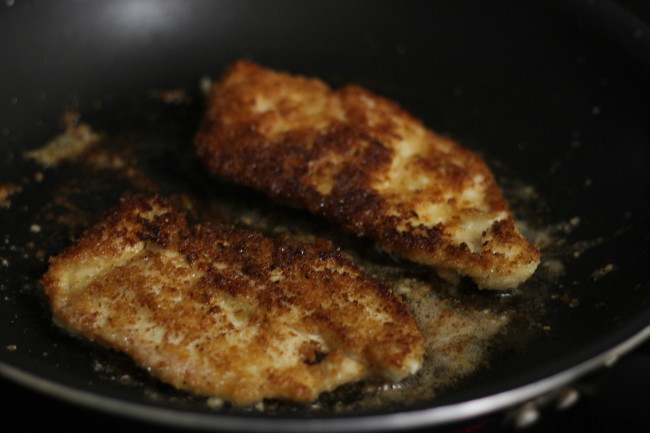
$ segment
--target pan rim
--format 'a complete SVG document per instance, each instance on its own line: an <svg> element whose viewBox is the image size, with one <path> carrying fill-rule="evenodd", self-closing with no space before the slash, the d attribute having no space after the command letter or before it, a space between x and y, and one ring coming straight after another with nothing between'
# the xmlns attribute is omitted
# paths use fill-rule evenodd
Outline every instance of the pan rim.
<svg viewBox="0 0 650 433"><path fill-rule="evenodd" d="M236 432L283 432L288 433L297 432L392 431L407 428L430 427L463 421L520 406L567 386L597 369L615 364L617 360L650 339L650 324L646 324L643 328L614 346L569 368L559 371L540 380L490 395L456 403L421 409L408 410L391 413L354 416L301 418L271 417L249 417L238 415L199 413L132 402L72 387L21 369L0 360L0 376L47 395L83 407L114 415L168 427L192 428L198 430L224 430Z"/></svg>

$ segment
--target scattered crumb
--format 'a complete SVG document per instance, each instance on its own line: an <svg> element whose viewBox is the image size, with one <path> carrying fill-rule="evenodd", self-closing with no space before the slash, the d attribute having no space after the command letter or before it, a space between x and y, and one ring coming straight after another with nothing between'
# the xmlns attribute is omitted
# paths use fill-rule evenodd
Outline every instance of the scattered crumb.
<svg viewBox="0 0 650 433"><path fill-rule="evenodd" d="M616 269L615 265L611 263L609 263L603 267L598 269L591 274L591 276L593 280L597 280L601 278Z"/></svg>
<svg viewBox="0 0 650 433"><path fill-rule="evenodd" d="M32 224L30 227L30 231L33 233L38 233L42 230L41 229L40 225L36 224Z"/></svg>
<svg viewBox="0 0 650 433"><path fill-rule="evenodd" d="M574 308L579 306L580 304L579 300L576 298L572 298L569 303L569 307Z"/></svg>
<svg viewBox="0 0 650 433"><path fill-rule="evenodd" d="M533 242L537 247L542 249L551 245L552 241L552 237L550 233L545 231L540 231L536 233L534 237Z"/></svg>
<svg viewBox="0 0 650 433"><path fill-rule="evenodd" d="M17 345L13 344L11 344L6 346L6 349L13 352L13 351L17 350Z"/></svg>
<svg viewBox="0 0 650 433"><path fill-rule="evenodd" d="M102 372L105 370L105 366L100 361L96 360L94 360L93 365L93 370L96 372Z"/></svg>
<svg viewBox="0 0 650 433"><path fill-rule="evenodd" d="M134 383L133 379L132 378L129 374L124 374L120 376L119 375L118 382L124 385L133 385Z"/></svg>
<svg viewBox="0 0 650 433"><path fill-rule="evenodd" d="M11 208L11 200L8 198L12 195L22 191L22 188L18 185L8 183L0 184L0 208Z"/></svg>
<svg viewBox="0 0 650 433"><path fill-rule="evenodd" d="M518 223L518 227L528 238L532 240L535 245L542 249L549 247L551 245L556 244L558 238L562 238L572 233L581 223L581 219L579 216L575 216L566 221L561 221L548 227L544 230L536 230L534 231L526 226L526 224Z"/></svg>
<svg viewBox="0 0 650 433"><path fill-rule="evenodd" d="M576 258L580 257L584 252L590 249L598 246L602 244L605 240L602 236L593 240L581 241L574 243L572 247L572 257Z"/></svg>
<svg viewBox="0 0 650 433"><path fill-rule="evenodd" d="M211 78L207 76L205 76L200 79L199 84L199 89L201 93L204 97L209 97L213 83Z"/></svg>
<svg viewBox="0 0 650 433"><path fill-rule="evenodd" d="M164 102L170 104L175 104L179 105L181 104L188 103L190 99L185 90L183 89L169 89L165 90L151 90L149 93L151 97L162 100Z"/></svg>
<svg viewBox="0 0 650 433"><path fill-rule="evenodd" d="M550 259L548 260L543 262L542 265L546 269L553 274L558 275L563 274L565 270L565 266L564 265L561 261L554 259Z"/></svg>
<svg viewBox="0 0 650 433"><path fill-rule="evenodd" d="M44 166L57 166L61 161L73 159L83 153L101 138L88 124L73 124L74 120L68 119L66 130L40 148L25 153L26 157L34 160Z"/></svg>
<svg viewBox="0 0 650 433"><path fill-rule="evenodd" d="M79 112L75 110L68 110L63 113L61 117L62 122L63 122L66 127L70 127L78 125L80 120L81 116Z"/></svg>
<svg viewBox="0 0 650 433"><path fill-rule="evenodd" d="M224 404L224 400L222 398L214 397L210 397L206 399L206 404L209 408L214 409L220 409L222 408Z"/></svg>
<svg viewBox="0 0 650 433"><path fill-rule="evenodd" d="M159 393L153 390L149 389L145 389L144 392L147 397L154 401L161 401L163 398L163 396Z"/></svg>

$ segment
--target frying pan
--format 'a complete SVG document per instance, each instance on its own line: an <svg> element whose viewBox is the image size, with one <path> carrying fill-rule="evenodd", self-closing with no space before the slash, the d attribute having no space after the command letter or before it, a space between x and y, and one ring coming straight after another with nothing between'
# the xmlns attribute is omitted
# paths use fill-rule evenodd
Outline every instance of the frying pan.
<svg viewBox="0 0 650 433"><path fill-rule="evenodd" d="M18 1L0 6L2 68L0 74L0 185L19 185L0 212L0 294L0 374L9 379L76 404L166 425L220 430L275 431L390 430L446 424L515 407L552 392L627 353L650 335L650 281L646 272L650 246L647 172L650 138L650 30L618 6L606 1L545 1L329 2L178 1L38 2ZM149 379L119 356L67 336L52 324L39 284L49 256L66 247L80 231L79 223L68 231L47 226L58 209L54 195L65 185L88 221L108 207L128 185L120 180L95 177L67 166L43 168L24 158L24 152L39 147L61 131L61 113L73 109L102 133L155 141L146 162L162 178L173 179L162 193L199 182L187 174L202 171L188 155L174 160L164 149L190 147L202 108L198 84L203 76L216 77L232 60L245 57L270 67L322 78L335 86L353 81L395 100L430 126L484 155L500 180L528 185L534 197L514 210L533 225L554 225L560 233L549 248L567 248L558 278L546 285L539 313L527 326L528 336L522 343L494 356L489 368L427 401L357 413L226 413L186 403L182 397L159 398L170 391L163 387L155 394L108 377L126 371L141 382ZM180 89L181 100L156 105L157 89ZM249 200L264 200L253 193L237 190ZM519 196L506 190L507 198L516 205Z"/></svg>

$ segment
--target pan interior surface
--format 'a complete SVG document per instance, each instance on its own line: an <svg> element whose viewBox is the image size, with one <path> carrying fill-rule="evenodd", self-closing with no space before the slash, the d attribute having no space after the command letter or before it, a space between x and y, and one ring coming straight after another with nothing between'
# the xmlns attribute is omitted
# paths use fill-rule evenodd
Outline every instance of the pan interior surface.
<svg viewBox="0 0 650 433"><path fill-rule="evenodd" d="M327 421L323 428L396 429L400 427L444 423L517 403L543 390L524 392L507 401L472 407L477 402L558 376L567 381L601 364L618 349L646 335L650 319L650 283L644 275L650 251L648 165L650 94L650 31L619 8L604 1L527 3L504 1L409 2L398 7L384 2L157 2L145 0L89 3L71 1L39 3L17 2L0 13L1 50L10 61L0 74L0 226L4 227L0 253L0 372L32 387L95 408L166 423L242 430L268 427L267 421L279 421L277 430L313 426L314 420ZM127 191L163 194L207 206L194 206L196 219L208 216L273 233L290 230L298 236L313 232L332 239L393 286L413 275L432 282L433 294L461 311L485 314L486 322L507 315L509 325L500 327L481 344L481 367L451 377L425 398L377 403L367 395L383 391L356 385L323 398L315 408L268 403L266 410L217 408L157 382L121 355L72 338L54 326L39 282L50 256L60 252ZM482 154L493 169L525 233L542 247L543 263L534 278L519 291L503 295L475 291L470 285L449 288L421 270L380 254L372 244L338 234L335 229L298 211L279 208L256 193L211 179L192 155L191 144L203 110L200 82L217 77L230 62L245 57L267 66L323 79L336 87L353 81L396 101L431 128ZM102 139L78 158L50 167L24 156L65 132L70 124L88 124ZM359 392L374 404L359 404Z"/></svg>

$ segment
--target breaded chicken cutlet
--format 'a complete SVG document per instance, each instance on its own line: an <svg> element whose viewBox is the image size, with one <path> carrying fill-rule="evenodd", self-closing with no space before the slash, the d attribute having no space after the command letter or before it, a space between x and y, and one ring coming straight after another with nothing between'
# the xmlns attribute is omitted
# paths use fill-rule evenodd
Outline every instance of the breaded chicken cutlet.
<svg viewBox="0 0 650 433"><path fill-rule="evenodd" d="M210 171L221 178L260 190L279 202L301 207L334 221L355 234L372 238L384 249L413 261L434 267L443 276L468 276L484 289L508 289L516 287L531 276L539 263L539 252L518 230L492 173L478 155L433 132L394 103L356 86L350 85L335 91L319 80L273 71L245 61L237 61L212 88L207 109L195 142L198 154Z"/></svg>
<svg viewBox="0 0 650 433"><path fill-rule="evenodd" d="M300 402L312 401L321 393L348 382L374 377L397 381L420 369L423 356L423 338L412 315L392 291L366 275L341 253L324 240L312 245L281 237L273 239L225 225L201 224L188 228L184 215L174 210L164 199L128 196L101 221L87 231L75 245L53 259L43 281L56 322L67 330L130 355L138 364L173 386L200 395L221 397L238 405L251 404L265 398L289 399Z"/></svg>

